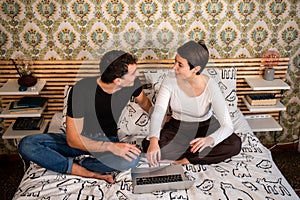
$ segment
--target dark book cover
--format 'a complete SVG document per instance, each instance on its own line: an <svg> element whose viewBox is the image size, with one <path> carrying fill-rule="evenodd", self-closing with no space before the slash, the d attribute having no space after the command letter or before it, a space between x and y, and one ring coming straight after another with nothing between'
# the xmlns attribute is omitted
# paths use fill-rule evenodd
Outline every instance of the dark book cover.
<svg viewBox="0 0 300 200"><path fill-rule="evenodd" d="M31 107L41 107L45 104L46 100L46 98L42 97L24 97L20 99L18 103L18 106L23 107L21 106L26 107L24 106Z"/></svg>
<svg viewBox="0 0 300 200"><path fill-rule="evenodd" d="M13 101L10 103L9 110L17 109L21 109L28 108L28 106L21 106L17 103L20 101Z"/></svg>
<svg viewBox="0 0 300 200"><path fill-rule="evenodd" d="M44 121L44 118L42 117L20 117L18 118L17 118L12 128L14 130L40 130L41 127Z"/></svg>
<svg viewBox="0 0 300 200"><path fill-rule="evenodd" d="M250 95L246 95L246 99L250 105L262 105L260 106L269 105L275 105L277 101L274 94L248 94Z"/></svg>
<svg viewBox="0 0 300 200"><path fill-rule="evenodd" d="M249 94L248 96L253 100L262 100L271 99L275 99L275 95L273 94Z"/></svg>
<svg viewBox="0 0 300 200"><path fill-rule="evenodd" d="M41 110L41 107L37 107L25 106L19 106L18 101L14 101L10 103L8 111L11 112L31 112L35 111L36 113L40 108Z"/></svg>

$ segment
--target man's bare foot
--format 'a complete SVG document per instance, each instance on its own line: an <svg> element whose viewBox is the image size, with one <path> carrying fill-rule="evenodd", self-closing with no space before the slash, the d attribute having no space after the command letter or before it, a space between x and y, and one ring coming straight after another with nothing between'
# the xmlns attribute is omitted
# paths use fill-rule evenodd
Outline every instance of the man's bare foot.
<svg viewBox="0 0 300 200"><path fill-rule="evenodd" d="M73 163L71 173L72 175L76 175L88 178L95 178L100 180L104 180L108 183L110 184L114 183L113 175L109 174L103 174L95 172L90 171L80 165L76 163Z"/></svg>
<svg viewBox="0 0 300 200"><path fill-rule="evenodd" d="M109 174L105 174L95 173L95 176L92 178L100 179L101 180L105 180L107 183L112 184L114 183L114 180L113 175Z"/></svg>
<svg viewBox="0 0 300 200"><path fill-rule="evenodd" d="M40 169L43 168L43 167L37 164L36 165L36 169Z"/></svg>
<svg viewBox="0 0 300 200"><path fill-rule="evenodd" d="M189 159L184 158L183 159L174 161L173 164L177 165L178 164L189 164L191 163L187 160Z"/></svg>

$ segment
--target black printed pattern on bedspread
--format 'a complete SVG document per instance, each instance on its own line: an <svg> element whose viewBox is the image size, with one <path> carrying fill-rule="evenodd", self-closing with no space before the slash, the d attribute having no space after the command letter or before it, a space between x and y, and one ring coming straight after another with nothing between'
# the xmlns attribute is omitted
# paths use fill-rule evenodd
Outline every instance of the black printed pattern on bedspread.
<svg viewBox="0 0 300 200"><path fill-rule="evenodd" d="M183 165L187 176L195 181L194 185L188 190L169 191L165 192L159 191L147 194L136 195L132 193L132 182L129 170L121 173L117 175L115 184L110 185L104 181L93 179L83 178L76 176L55 173L43 168L38 168L35 164L31 164L24 177L15 195L14 199L91 199L126 199L130 200L135 199L197 199L241 199L245 200L268 199L286 199L297 199L299 198L273 162L270 152L261 144L256 136L251 132L246 130L237 134L242 138L243 144L240 154L218 164L208 165Z"/></svg>

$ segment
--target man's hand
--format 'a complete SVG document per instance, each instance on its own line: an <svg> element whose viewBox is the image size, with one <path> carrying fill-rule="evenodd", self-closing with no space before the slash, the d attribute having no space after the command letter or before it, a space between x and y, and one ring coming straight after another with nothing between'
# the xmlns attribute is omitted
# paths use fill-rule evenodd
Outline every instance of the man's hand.
<svg viewBox="0 0 300 200"><path fill-rule="evenodd" d="M153 137L154 138L150 138L150 142L147 152L146 157L151 167L152 166L158 166L158 162L160 161L161 157L161 153L160 148L158 143L158 139Z"/></svg>
<svg viewBox="0 0 300 200"><path fill-rule="evenodd" d="M116 143L104 142L108 145L110 145L111 146L107 147L109 151L110 151L114 154L123 158L129 162L130 162L134 159L135 159L139 156L141 152L134 144L122 143ZM110 144L107 144L108 143Z"/></svg>
<svg viewBox="0 0 300 200"><path fill-rule="evenodd" d="M200 152L204 149L204 148L213 146L214 142L214 139L213 138L208 136L209 137L200 138L196 138L190 142L190 146L192 147L190 151L193 153Z"/></svg>

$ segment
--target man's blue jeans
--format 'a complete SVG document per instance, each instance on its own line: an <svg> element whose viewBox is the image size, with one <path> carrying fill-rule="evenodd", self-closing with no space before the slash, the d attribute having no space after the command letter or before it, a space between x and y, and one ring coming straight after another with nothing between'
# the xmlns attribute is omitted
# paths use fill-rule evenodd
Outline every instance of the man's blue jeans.
<svg viewBox="0 0 300 200"><path fill-rule="evenodd" d="M129 162L123 158L115 155L110 152L90 152L84 151L70 147L67 143L65 134L58 134L49 133L45 134L40 134L30 135L23 138L19 143L18 150L23 159L34 162L35 163L50 170L61 173L70 173L72 168L73 163L73 159L78 156L85 155L91 155L94 157L88 157L80 161L79 164L91 171L102 173L121 171L129 169L135 167L139 161L139 157L136 159ZM117 142L119 138L113 137L115 138L108 138L113 142Z"/></svg>

